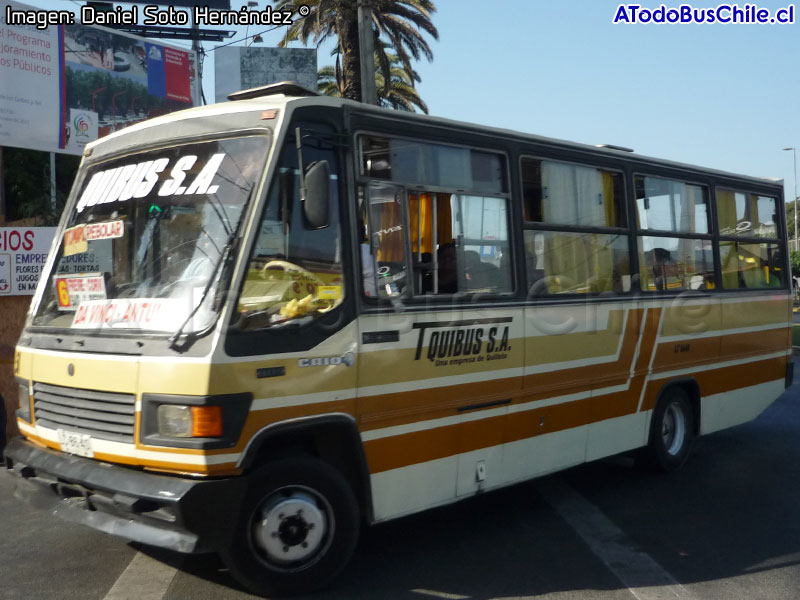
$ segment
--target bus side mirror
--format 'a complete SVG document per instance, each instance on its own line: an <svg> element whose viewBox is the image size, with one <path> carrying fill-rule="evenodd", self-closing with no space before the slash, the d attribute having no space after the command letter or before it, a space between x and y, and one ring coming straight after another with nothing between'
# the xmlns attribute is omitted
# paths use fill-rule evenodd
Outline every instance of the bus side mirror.
<svg viewBox="0 0 800 600"><path fill-rule="evenodd" d="M305 195L303 206L305 221L309 229L319 229L327 227L329 223L330 183L330 167L327 160L313 162L307 169L305 175Z"/></svg>

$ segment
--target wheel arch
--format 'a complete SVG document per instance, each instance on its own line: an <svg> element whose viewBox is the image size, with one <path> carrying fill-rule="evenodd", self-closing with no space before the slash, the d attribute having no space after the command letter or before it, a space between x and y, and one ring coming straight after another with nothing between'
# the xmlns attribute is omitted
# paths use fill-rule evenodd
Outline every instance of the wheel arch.
<svg viewBox="0 0 800 600"><path fill-rule="evenodd" d="M694 378L690 377L675 379L670 380L663 385L660 390L654 406L658 406L664 395L674 388L678 388L684 391L687 395L692 410L693 424L693 432L695 436L700 435L701 429L700 425L701 421L701 392L699 384ZM652 416L651 421L650 435L652 435Z"/></svg>
<svg viewBox="0 0 800 600"><path fill-rule="evenodd" d="M359 431L354 418L342 412L287 420L270 424L261 429L250 439L237 466L248 472L272 459L283 458L294 455L309 455L326 462L338 470L350 484L357 499L364 518L370 523L374 521L374 516L369 471Z"/></svg>

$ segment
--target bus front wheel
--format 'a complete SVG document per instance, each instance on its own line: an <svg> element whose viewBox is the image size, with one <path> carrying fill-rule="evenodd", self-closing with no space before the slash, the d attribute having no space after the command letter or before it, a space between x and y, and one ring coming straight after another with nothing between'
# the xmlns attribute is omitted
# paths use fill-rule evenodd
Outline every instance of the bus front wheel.
<svg viewBox="0 0 800 600"><path fill-rule="evenodd" d="M694 438L694 414L687 393L681 387L670 387L663 393L654 410L651 425L648 452L651 464L660 470L668 472L674 471L682 467L688 458Z"/></svg>
<svg viewBox="0 0 800 600"><path fill-rule="evenodd" d="M292 458L269 463L253 474L230 546L222 552L222 558L235 578L258 595L291 595L309 592L324 586L346 565L356 546L360 522L357 501L349 484L338 471L323 461L311 458Z"/></svg>

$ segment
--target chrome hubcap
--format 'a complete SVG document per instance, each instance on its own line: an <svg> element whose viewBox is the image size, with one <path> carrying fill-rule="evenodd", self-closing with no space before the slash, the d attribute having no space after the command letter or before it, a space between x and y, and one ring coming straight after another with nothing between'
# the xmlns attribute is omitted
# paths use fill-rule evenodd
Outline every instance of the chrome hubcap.
<svg viewBox="0 0 800 600"><path fill-rule="evenodd" d="M674 456L679 453L684 443L686 432L686 421L685 416L678 403L672 403L667 407L662 424L662 438L665 449L669 454Z"/></svg>
<svg viewBox="0 0 800 600"><path fill-rule="evenodd" d="M326 537L328 522L325 510L321 508L324 501L318 501L310 491L292 488L278 491L267 499L257 513L253 526L254 541L258 548L263 551L269 561L283 565L306 561L313 557L321 548Z"/></svg>

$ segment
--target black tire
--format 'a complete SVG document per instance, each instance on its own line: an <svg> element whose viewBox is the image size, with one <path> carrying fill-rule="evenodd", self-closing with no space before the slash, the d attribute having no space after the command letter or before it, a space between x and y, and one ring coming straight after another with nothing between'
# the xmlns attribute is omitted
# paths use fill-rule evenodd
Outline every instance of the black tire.
<svg viewBox="0 0 800 600"><path fill-rule="evenodd" d="M297 457L271 462L252 474L249 488L242 506L230 546L220 553L235 579L258 595L292 595L309 592L323 587L341 571L350 559L357 543L360 523L358 504L350 485L336 469L321 460Z"/></svg>
<svg viewBox="0 0 800 600"><path fill-rule="evenodd" d="M666 472L676 471L684 465L689 456L695 435L694 413L687 394L681 387L673 386L663 392L657 404L652 417L647 455L649 464L659 470Z"/></svg>

